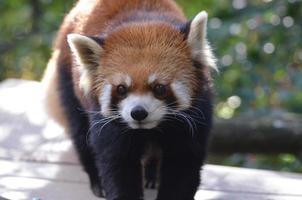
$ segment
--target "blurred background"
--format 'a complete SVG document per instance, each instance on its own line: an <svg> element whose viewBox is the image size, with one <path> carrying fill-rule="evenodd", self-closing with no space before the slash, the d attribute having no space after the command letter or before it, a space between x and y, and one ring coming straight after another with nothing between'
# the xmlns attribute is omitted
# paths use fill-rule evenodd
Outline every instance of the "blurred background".
<svg viewBox="0 0 302 200"><path fill-rule="evenodd" d="M201 10L205 10L209 13L208 36L218 60L220 72L214 74L216 89L215 111L216 119L227 127L243 130L244 133L246 128L233 125L253 123L247 129L269 136L262 135L256 140L262 142L259 149L253 138L249 139L251 133L247 138L250 144L245 144L250 148L243 148L230 145L219 144L217 148L213 147L208 162L217 164L297 172L302 172L302 136L296 136L302 128L300 113L302 112L302 0L181 0L176 0L184 9L187 16L191 18ZM0 5L0 81L10 78L17 78L35 80L40 80L51 53L51 47L52 41L66 12L71 8L75 0L56 1L52 0L1 0ZM233 140L234 135L230 133L222 135L222 141ZM281 129L281 137L275 132L276 128ZM245 137L243 132L236 142ZM271 138L273 141L273 146L269 146ZM288 145L287 149L282 147L284 143ZM269 121L276 116L277 120ZM289 123L293 126L286 127ZM252 121L257 119L261 121Z"/></svg>

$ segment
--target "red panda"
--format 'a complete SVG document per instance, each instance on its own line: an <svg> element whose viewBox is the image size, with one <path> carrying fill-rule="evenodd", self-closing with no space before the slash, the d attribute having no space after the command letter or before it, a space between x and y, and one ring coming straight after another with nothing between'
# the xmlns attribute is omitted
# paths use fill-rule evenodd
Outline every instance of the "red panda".
<svg viewBox="0 0 302 200"><path fill-rule="evenodd" d="M142 178L142 158L148 146L152 145L159 149L161 159L159 168L160 173L157 200L192 200L199 184L199 172L205 158L208 138L212 122L212 79L210 73L211 69L216 69L215 60L206 37L207 14L204 10L189 22L173 0L80 0L65 18L61 26L54 44L52 57L48 64L43 81L46 88L46 104L49 115L61 124L70 135L84 169L88 174L92 190L96 196L104 196L110 200L134 200L143 199ZM157 169L157 167L148 167L144 169Z"/></svg>

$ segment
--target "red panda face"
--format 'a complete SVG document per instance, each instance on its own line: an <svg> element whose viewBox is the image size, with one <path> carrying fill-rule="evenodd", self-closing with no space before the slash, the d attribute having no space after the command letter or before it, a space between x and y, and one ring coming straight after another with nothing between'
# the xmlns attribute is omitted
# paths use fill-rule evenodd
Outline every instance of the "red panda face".
<svg viewBox="0 0 302 200"><path fill-rule="evenodd" d="M191 88L175 78L169 82L159 78L161 77L154 73L149 73L147 79L141 78L141 80L135 80L128 74L116 73L104 83L104 87L101 88L101 91L98 99L101 106L101 111L104 116L110 116L114 115L121 116L124 121L132 128L143 128L148 129L156 127L160 123L167 113L185 109L190 106L191 98L190 92ZM143 84L138 86L135 84Z"/></svg>
<svg viewBox="0 0 302 200"><path fill-rule="evenodd" d="M145 24L145 25L126 27L119 30L106 38L103 48L104 52L100 58L100 66L94 84L102 86L95 89L98 91L102 114L106 116L110 116L114 113L121 116L124 121L132 128L141 128L148 129L156 127L164 118L167 113L188 108L191 103L191 98L198 81L195 74L195 70L192 64L190 51L182 33L175 29L166 25L160 24Z"/></svg>
<svg viewBox="0 0 302 200"><path fill-rule="evenodd" d="M190 33L188 39L177 29L167 24L151 23L146 23L138 25L134 24L120 28L107 36L101 46L95 42L85 40L86 36L73 36L69 37L69 43L79 64L89 70L83 70L80 83L86 83L81 87L90 91L96 98L100 106L100 111L104 117L121 118L130 127L134 129L148 129L155 128L160 122L164 120L166 115L188 109L191 105L196 92L202 83L201 80L202 70L193 65L193 61L200 58L194 58L194 53L192 49L195 44L190 44ZM202 65L208 65L204 61Z"/></svg>

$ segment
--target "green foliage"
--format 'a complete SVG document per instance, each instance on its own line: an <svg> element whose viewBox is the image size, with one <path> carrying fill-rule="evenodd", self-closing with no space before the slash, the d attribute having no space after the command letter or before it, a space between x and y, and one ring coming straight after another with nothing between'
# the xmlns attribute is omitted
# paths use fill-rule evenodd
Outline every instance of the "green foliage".
<svg viewBox="0 0 302 200"><path fill-rule="evenodd" d="M51 46L52 40L66 11L70 8L73 2L71 1L34 0L10 0L8 1L0 1L0 11L1 15L0 30L0 80L10 77L30 79L40 79L50 55Z"/></svg>
<svg viewBox="0 0 302 200"><path fill-rule="evenodd" d="M219 101L226 101L230 96L235 95L239 96L242 100L242 104L238 111L256 110L264 112L270 109L284 108L294 112L301 112L299 99L301 99L300 91L302 86L301 82L302 52L302 42L301 37L302 29L301 25L302 15L302 1L292 1L276 0L268 3L261 1L248 1L247 5L241 9L235 9L224 3L230 1L220 1L220 8L214 14L215 18L210 21L209 37L213 44L216 53L219 59L219 64L221 71L216 80L216 86L219 97Z"/></svg>
<svg viewBox="0 0 302 200"><path fill-rule="evenodd" d="M212 155L209 158L209 162L213 164L220 164L224 165L241 167L254 168L268 169L273 170L293 172L297 172L302 173L302 163L301 159L294 155L290 154L283 154L273 155L267 156L269 155L253 154L234 154L230 156Z"/></svg>

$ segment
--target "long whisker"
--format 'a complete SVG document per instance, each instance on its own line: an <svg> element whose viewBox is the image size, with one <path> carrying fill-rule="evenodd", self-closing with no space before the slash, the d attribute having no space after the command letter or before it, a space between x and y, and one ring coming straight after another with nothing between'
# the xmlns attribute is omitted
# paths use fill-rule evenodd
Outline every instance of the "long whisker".
<svg viewBox="0 0 302 200"><path fill-rule="evenodd" d="M187 123L189 127L189 130L193 138L194 134L195 130L196 132L197 127L195 123L195 121L192 117L187 114L186 113L174 110L168 109L169 113L167 114L171 114L175 116L176 117L175 119L177 119L177 117L181 117L179 118L184 119L182 121Z"/></svg>
<svg viewBox="0 0 302 200"><path fill-rule="evenodd" d="M102 118L102 119L95 122L91 125L86 134L86 143L88 144L89 141L88 140L90 132L93 128L99 124L105 122L106 124L109 120L121 117L118 115L112 115L114 116L105 117L107 118Z"/></svg>
<svg viewBox="0 0 302 200"><path fill-rule="evenodd" d="M203 121L207 119L206 118L205 115L201 109L195 106L190 106L189 111L193 113L194 115L194 117L198 117L199 118ZM181 111L176 110L179 108L177 106L173 106L168 108L169 110L173 109L174 112L180 112L184 113ZM167 108L163 106L162 106L159 108L164 108L162 107ZM203 124L205 123L200 123Z"/></svg>
<svg viewBox="0 0 302 200"><path fill-rule="evenodd" d="M99 134L98 132L99 137L104 127L111 122L121 117L119 116L114 118L113 118L109 120L105 123L103 125L100 129Z"/></svg>
<svg viewBox="0 0 302 200"><path fill-rule="evenodd" d="M200 113L200 114L202 117L204 121L206 119L204 114L202 110L195 106L191 106L191 108L195 110L199 113Z"/></svg>

